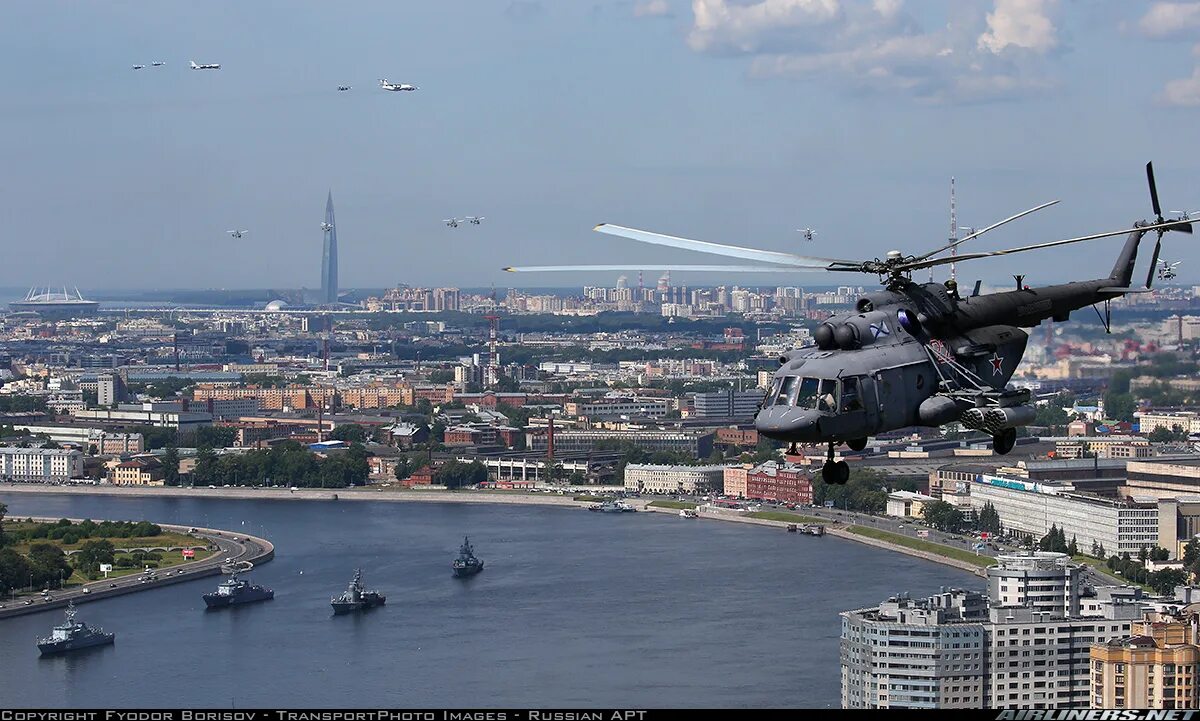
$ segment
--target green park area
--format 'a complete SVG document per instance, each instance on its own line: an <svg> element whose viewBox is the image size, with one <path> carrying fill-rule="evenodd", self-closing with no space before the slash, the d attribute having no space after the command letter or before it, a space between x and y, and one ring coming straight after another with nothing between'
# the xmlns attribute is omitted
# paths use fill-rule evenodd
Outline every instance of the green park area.
<svg viewBox="0 0 1200 721"><path fill-rule="evenodd" d="M658 507L674 509L695 509L697 505L696 503L666 500L656 500L649 503L648 505L654 507Z"/></svg>
<svg viewBox="0 0 1200 721"><path fill-rule="evenodd" d="M38 522L31 519L5 521L5 506L0 503L0 599L26 592L81 584L106 577L100 566L111 564L110 577L141 573L145 568L163 569L212 556L207 540L190 535L169 532L150 522L109 521L95 522L89 520L74 522L66 519L50 522ZM194 559L184 559L181 547L194 548Z"/></svg>
<svg viewBox="0 0 1200 721"><path fill-rule="evenodd" d="M747 517L781 522L825 525L829 522L820 518L781 511L758 511L745 514Z"/></svg>
<svg viewBox="0 0 1200 721"><path fill-rule="evenodd" d="M848 532L920 551L926 552L968 563L981 567L985 567L995 564L995 559L985 555L978 555L971 551L890 532L875 528L856 525L845 527Z"/></svg>

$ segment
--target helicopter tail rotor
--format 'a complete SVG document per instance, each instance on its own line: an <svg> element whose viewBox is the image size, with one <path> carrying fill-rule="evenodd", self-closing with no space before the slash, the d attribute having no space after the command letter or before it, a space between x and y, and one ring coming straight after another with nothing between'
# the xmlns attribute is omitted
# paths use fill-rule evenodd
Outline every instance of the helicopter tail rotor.
<svg viewBox="0 0 1200 721"><path fill-rule="evenodd" d="M1158 195L1152 162L1147 162L1146 167L1146 172L1149 190L1156 224L1162 225L1168 222L1163 216ZM1161 227L1157 231L1159 238L1167 231L1176 231L1191 234L1193 230L1188 215L1184 214L1179 223Z"/></svg>

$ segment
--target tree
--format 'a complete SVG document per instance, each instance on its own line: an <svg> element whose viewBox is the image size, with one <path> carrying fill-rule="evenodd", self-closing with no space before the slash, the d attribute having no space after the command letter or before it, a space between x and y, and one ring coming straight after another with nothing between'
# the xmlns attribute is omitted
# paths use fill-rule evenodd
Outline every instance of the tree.
<svg viewBox="0 0 1200 721"><path fill-rule="evenodd" d="M164 471L164 480L166 485L171 486L178 485L179 479L179 473L180 459L178 451L174 446L169 446L161 460Z"/></svg>
<svg viewBox="0 0 1200 721"><path fill-rule="evenodd" d="M485 465L478 461L467 463L456 461L449 461L434 473L433 483L447 486L449 488L459 488L478 484L487 480L487 469Z"/></svg>
<svg viewBox="0 0 1200 721"><path fill-rule="evenodd" d="M37 585L48 585L55 580L61 582L72 575L73 569L64 552L57 546L45 543L38 543L30 546L28 558Z"/></svg>
<svg viewBox="0 0 1200 721"><path fill-rule="evenodd" d="M1104 395L1104 405L1105 415L1110 419L1118 421L1127 421L1131 422L1133 419L1133 414L1136 409L1136 402L1132 395L1128 393L1116 393L1111 390Z"/></svg>
<svg viewBox="0 0 1200 721"><path fill-rule="evenodd" d="M93 577L99 570L99 565L113 562L115 546L109 541L101 538L101 540L89 540L82 545L79 552L75 554L73 560L76 568L89 577Z"/></svg>
<svg viewBox="0 0 1200 721"><path fill-rule="evenodd" d="M1185 544L1182 560L1185 566L1192 566L1200 557L1200 539L1193 537ZM0 503L0 518L2 518L3 512L3 507Z"/></svg>
<svg viewBox="0 0 1200 721"><path fill-rule="evenodd" d="M196 457L196 464L192 475L194 483L198 483L202 485L215 485L215 481L218 480L217 475L218 457L211 447L202 447L198 449Z"/></svg>
<svg viewBox="0 0 1200 721"><path fill-rule="evenodd" d="M992 502L986 502L978 515L977 524L979 530L985 532L995 535L1002 532L1002 525L999 515Z"/></svg>
<svg viewBox="0 0 1200 721"><path fill-rule="evenodd" d="M396 480L403 480L409 478L411 475L413 470L407 455L402 455L397 460L394 470L393 475Z"/></svg>
<svg viewBox="0 0 1200 721"><path fill-rule="evenodd" d="M237 432L237 428L222 426L204 426L197 429L194 441L198 447L203 446L207 446L211 448L227 448L232 446L236 440Z"/></svg>
<svg viewBox="0 0 1200 721"><path fill-rule="evenodd" d="M923 518L927 524L939 530L953 534L959 530L963 522L963 515L959 510L950 504L943 501L934 501L923 506L922 511Z"/></svg>
<svg viewBox="0 0 1200 721"><path fill-rule="evenodd" d="M1039 550L1053 552L1068 553L1068 545L1065 539L1065 533L1053 523L1050 531L1039 541L1038 546Z"/></svg>
<svg viewBox="0 0 1200 721"><path fill-rule="evenodd" d="M1187 575L1183 570L1169 568L1149 574L1147 581L1160 595L1166 595L1172 592L1176 586L1187 584Z"/></svg>
<svg viewBox="0 0 1200 721"><path fill-rule="evenodd" d="M1071 540L1067 547L1067 553L1073 557L1079 555L1079 550L1076 537L1073 535Z"/></svg>
<svg viewBox="0 0 1200 721"><path fill-rule="evenodd" d="M31 583L31 566L26 558L11 548L0 548L0 595L6 594L14 589L23 587Z"/></svg>
<svg viewBox="0 0 1200 721"><path fill-rule="evenodd" d="M5 542L5 537L3 527L4 518L7 512L7 505L0 501L0 547L3 547Z"/></svg>
<svg viewBox="0 0 1200 721"><path fill-rule="evenodd" d="M358 424L351 423L339 425L330 433L330 439L339 440L349 443L353 442L362 443L367 439L367 429Z"/></svg>

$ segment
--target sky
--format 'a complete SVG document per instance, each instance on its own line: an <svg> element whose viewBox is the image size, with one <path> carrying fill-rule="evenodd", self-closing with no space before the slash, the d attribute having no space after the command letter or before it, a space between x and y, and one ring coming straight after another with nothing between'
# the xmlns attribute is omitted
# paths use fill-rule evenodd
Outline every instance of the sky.
<svg viewBox="0 0 1200 721"><path fill-rule="evenodd" d="M894 247L912 254L942 244L948 233L949 178L956 176L959 224L978 227L1051 199L1063 202L971 242L972 250L988 250L1120 228L1152 214L1142 166L1153 159L1164 210L1200 210L1200 3L1123 0L439 0L316 2L304 0L106 1L6 0L0 32L0 215L0 286L67 285L83 288L318 288L325 196L332 189L337 214L342 288L429 285L546 287L614 283L616 273L511 275L500 268L521 264L724 263L720 258L642 245L591 231L601 221L712 241L838 258L876 258ZM961 265L960 278L999 282L1020 271L1031 285L1108 275L1122 240L1114 239ZM845 283L845 276L675 273L676 284L759 286ZM1163 256L1182 261L1180 281L1200 283L1200 236L1168 235ZM419 85L413 93L382 92L377 78ZM442 218L485 215L481 226L445 227ZM188 60L223 65L219 71L189 71ZM818 230L812 243L795 231L806 226ZM238 241L224 232L236 227L251 231Z"/></svg>

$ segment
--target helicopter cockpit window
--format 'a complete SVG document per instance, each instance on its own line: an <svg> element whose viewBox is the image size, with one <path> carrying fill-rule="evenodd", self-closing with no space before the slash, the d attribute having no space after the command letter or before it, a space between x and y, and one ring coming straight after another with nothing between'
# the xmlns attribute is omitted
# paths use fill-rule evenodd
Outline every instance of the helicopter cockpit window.
<svg viewBox="0 0 1200 721"><path fill-rule="evenodd" d="M842 378L842 390L840 408L843 413L862 410L862 404L860 399L858 377Z"/></svg>
<svg viewBox="0 0 1200 721"><path fill-rule="evenodd" d="M799 381L798 392L792 404L798 408L809 409L816 407L816 400L818 392L818 379L812 378L804 378Z"/></svg>
<svg viewBox="0 0 1200 721"><path fill-rule="evenodd" d="M838 394L837 381L833 379L820 379L819 386L816 409L820 411L830 413L836 412L838 407Z"/></svg>
<svg viewBox="0 0 1200 721"><path fill-rule="evenodd" d="M777 405L786 406L795 404L795 393L801 379L797 376L788 376L782 379L782 384L774 399L773 405Z"/></svg>
<svg viewBox="0 0 1200 721"><path fill-rule="evenodd" d="M781 388L785 379L782 377L777 377L773 379L771 387L767 393L764 405L767 406L771 406L776 404L780 393Z"/></svg>

